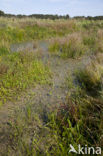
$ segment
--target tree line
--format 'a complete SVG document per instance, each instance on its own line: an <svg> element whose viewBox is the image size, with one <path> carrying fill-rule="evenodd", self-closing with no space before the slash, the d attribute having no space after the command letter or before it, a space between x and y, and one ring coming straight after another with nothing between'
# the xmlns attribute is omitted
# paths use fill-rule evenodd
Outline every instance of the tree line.
<svg viewBox="0 0 103 156"><path fill-rule="evenodd" d="M15 17L19 18L32 17L42 19L53 19L51 20L60 19L69 19L70 18L69 15L56 15L44 14L46 15L42 14L37 14L27 15L23 15L19 14L19 15L10 14L6 14L2 11L0 9L0 16L9 17Z"/></svg>
<svg viewBox="0 0 103 156"><path fill-rule="evenodd" d="M56 15L44 14L46 15L42 14L38 14L26 15L20 15L22 14L17 15L11 14L7 14L0 10L0 16L9 17L14 17L21 18L32 17L42 19L53 19L51 20L60 19L68 19L71 17L67 14L68 15ZM90 16L84 17L86 16L76 16L72 18L76 19L80 19L95 20L103 20L103 16L96 16L94 17Z"/></svg>
<svg viewBox="0 0 103 156"><path fill-rule="evenodd" d="M86 16L75 16L74 19L81 19L94 20L103 20L103 16L93 16L95 17L90 16L84 17Z"/></svg>

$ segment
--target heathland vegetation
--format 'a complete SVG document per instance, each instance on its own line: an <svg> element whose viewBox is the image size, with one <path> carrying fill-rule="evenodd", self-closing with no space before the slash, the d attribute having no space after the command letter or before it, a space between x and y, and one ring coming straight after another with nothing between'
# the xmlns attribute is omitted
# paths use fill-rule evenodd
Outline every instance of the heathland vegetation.
<svg viewBox="0 0 103 156"><path fill-rule="evenodd" d="M55 20L47 19L37 19L33 17L17 18L18 17L0 17L0 108L1 112L0 117L0 154L3 156L58 156L63 156L74 155L71 153L68 154L69 150L69 145L72 144L77 149L79 143L83 147L86 145L90 147L99 147L103 148L103 21L99 20L80 18L68 19L70 18L56 18ZM33 46L28 48L17 51L16 50L12 51L11 47L16 45L19 46L19 43L24 45L29 42L31 42ZM29 99L25 104L23 96L22 98L21 96L23 92L27 97L31 88L31 94ZM5 118L5 114L11 110L9 109L13 109L14 113L9 119L9 117ZM20 107L16 108L16 102L19 96ZM59 97L63 95L65 97ZM91 149L91 155L93 153Z"/></svg>

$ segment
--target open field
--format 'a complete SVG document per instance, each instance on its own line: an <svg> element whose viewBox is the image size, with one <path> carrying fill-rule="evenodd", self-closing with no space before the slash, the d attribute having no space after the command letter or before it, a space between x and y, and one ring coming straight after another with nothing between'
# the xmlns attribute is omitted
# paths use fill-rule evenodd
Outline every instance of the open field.
<svg viewBox="0 0 103 156"><path fill-rule="evenodd" d="M72 19L58 19L58 20L27 18L12 18L0 17L0 156L7 156L62 156L75 155L73 154L68 154L69 150L69 145L71 144L75 147L76 151L79 143L81 146L100 147L103 151L103 21L84 20ZM94 151L91 150L91 156ZM98 150L98 155L101 153Z"/></svg>

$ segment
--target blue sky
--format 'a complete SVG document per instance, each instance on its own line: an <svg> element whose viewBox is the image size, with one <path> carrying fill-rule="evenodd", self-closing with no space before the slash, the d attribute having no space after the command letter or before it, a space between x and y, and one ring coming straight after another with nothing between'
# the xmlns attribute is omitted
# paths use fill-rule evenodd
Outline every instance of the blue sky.
<svg viewBox="0 0 103 156"><path fill-rule="evenodd" d="M103 0L0 0L0 10L2 10L7 13L20 14L28 14L38 13L47 14L62 14L60 15L69 14L72 18L72 16L83 15L87 16L90 15L92 16L103 15Z"/></svg>

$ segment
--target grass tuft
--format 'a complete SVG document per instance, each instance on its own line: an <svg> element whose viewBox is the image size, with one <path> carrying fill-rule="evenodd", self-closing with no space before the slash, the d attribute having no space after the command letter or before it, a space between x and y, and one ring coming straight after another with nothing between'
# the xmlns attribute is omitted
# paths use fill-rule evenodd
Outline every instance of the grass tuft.
<svg viewBox="0 0 103 156"><path fill-rule="evenodd" d="M68 36L64 38L60 38L56 39L53 41L52 42L49 48L50 52L51 52L60 56L64 58L77 58L81 56L86 53L87 49L85 45L84 45L81 37L80 34L76 33L69 35Z"/></svg>
<svg viewBox="0 0 103 156"><path fill-rule="evenodd" d="M100 93L98 92L101 91L103 88L103 66L102 62L103 60L103 56L101 55L99 55L95 58L94 56L94 60L92 57L91 63L87 65L82 69L77 72L76 75L78 80L81 84L83 88L84 88L89 92L90 92L95 95Z"/></svg>

